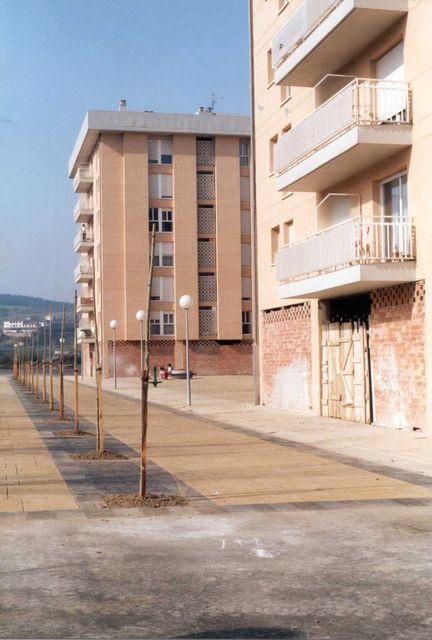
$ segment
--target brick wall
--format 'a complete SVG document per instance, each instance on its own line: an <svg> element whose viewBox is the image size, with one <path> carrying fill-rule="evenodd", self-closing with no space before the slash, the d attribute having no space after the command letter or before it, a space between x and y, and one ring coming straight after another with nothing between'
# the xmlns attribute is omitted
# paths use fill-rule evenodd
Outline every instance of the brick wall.
<svg viewBox="0 0 432 640"><path fill-rule="evenodd" d="M304 412L309 412L311 408L311 386L312 378L311 355L311 332L310 303L305 303L263 313L262 332L263 364L262 378L263 382L263 403L288 409Z"/></svg>
<svg viewBox="0 0 432 640"><path fill-rule="evenodd" d="M374 393L374 419L377 424L405 429L425 426L425 324L424 297L424 281L400 285L373 291L371 295L370 336L370 346Z"/></svg>
<svg viewBox="0 0 432 640"><path fill-rule="evenodd" d="M215 341L205 340L193 341L190 344L190 354L191 370L199 375L248 375L252 373L252 341L246 340L229 344L221 344Z"/></svg>
<svg viewBox="0 0 432 640"><path fill-rule="evenodd" d="M221 375L252 374L252 341L246 340L230 344L221 344L215 341L207 340L200 341L190 341L190 366L192 371L198 375ZM118 341L116 345L116 357L117 373L118 377L138 376L140 369L140 341ZM169 362L174 366L175 359L174 354L175 344L173 340L160 340L152 342L152 351L150 361L150 366L166 366ZM112 341L108 343L109 367L106 373L110 378L113 374L112 363Z"/></svg>

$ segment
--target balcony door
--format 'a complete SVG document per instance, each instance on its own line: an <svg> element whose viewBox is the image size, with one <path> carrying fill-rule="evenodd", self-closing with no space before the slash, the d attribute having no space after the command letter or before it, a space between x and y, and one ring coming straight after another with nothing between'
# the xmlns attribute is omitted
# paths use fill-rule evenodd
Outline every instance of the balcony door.
<svg viewBox="0 0 432 640"><path fill-rule="evenodd" d="M399 258L410 254L410 243L408 221L407 175L406 172L386 180L381 183L382 238L382 248L383 258Z"/></svg>
<svg viewBox="0 0 432 640"><path fill-rule="evenodd" d="M406 88L403 83L405 79L404 69L403 40L374 62L375 64L376 77L379 81L377 87L377 119L381 121L402 121L406 120L407 97Z"/></svg>

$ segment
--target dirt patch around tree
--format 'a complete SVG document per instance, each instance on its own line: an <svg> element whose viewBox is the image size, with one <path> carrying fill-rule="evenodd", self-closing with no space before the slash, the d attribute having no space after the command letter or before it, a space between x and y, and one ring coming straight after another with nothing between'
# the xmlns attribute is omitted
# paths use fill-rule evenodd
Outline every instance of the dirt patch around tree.
<svg viewBox="0 0 432 640"><path fill-rule="evenodd" d="M85 460L89 461L96 460L126 460L129 458L125 455L120 453L115 452L103 451L90 451L85 453L71 455L71 458L75 460Z"/></svg>
<svg viewBox="0 0 432 640"><path fill-rule="evenodd" d="M89 436L93 436L94 438L94 434L91 433L86 431L81 430L75 431L67 430L69 431L59 431L54 434L57 437L70 437Z"/></svg>
<svg viewBox="0 0 432 640"><path fill-rule="evenodd" d="M118 494L106 496L103 499L105 506L112 508L134 508L143 507L159 509L160 508L174 506L184 506L189 504L189 501L185 498L176 495L154 494L148 494L144 497L142 497L138 494Z"/></svg>

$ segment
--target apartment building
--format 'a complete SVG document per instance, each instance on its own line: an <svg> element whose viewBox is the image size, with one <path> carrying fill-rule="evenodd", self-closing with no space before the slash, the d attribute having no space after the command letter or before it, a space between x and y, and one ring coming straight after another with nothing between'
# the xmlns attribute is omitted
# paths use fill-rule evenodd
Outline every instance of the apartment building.
<svg viewBox="0 0 432 640"><path fill-rule="evenodd" d="M78 198L73 219L80 226L73 245L80 259L75 271L75 282L80 285L78 309L83 337L83 356L85 375L92 376L95 369L95 311L97 319L101 358L105 377L113 374L113 337L109 321L117 319L116 340L117 375L138 375L140 370L141 323L136 320L136 311L146 308L151 229L156 230L150 321L152 364L183 369L185 365L185 313L178 305L179 298L187 292L195 301L189 312L189 326L191 369L200 374L235 374L251 372L251 273L249 152L250 118L246 116L217 114L210 108L200 108L196 114L168 114L149 112L128 112L123 100L118 111L90 111L86 115L70 160L69 171Z"/></svg>
<svg viewBox="0 0 432 640"><path fill-rule="evenodd" d="M432 263L429 243L432 233L430 185L432 118L432 40L428 32L432 16L431 0L251 0L256 160L256 182L261 388L264 403L321 415L404 429L432 429Z"/></svg>

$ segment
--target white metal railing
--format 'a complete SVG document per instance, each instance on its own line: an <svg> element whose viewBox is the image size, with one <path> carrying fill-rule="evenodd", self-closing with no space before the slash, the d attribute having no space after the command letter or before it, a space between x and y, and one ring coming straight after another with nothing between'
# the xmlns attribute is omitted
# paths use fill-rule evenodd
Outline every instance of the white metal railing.
<svg viewBox="0 0 432 640"><path fill-rule="evenodd" d="M332 11L344 0L305 0L289 18L287 22L272 40L272 62L273 68L279 67L282 63L310 34L322 21Z"/></svg>
<svg viewBox="0 0 432 640"><path fill-rule="evenodd" d="M82 210L92 211L93 207L91 198L88 195L84 194L80 194L80 196L77 201L73 210L74 218L76 218L79 212Z"/></svg>
<svg viewBox="0 0 432 640"><path fill-rule="evenodd" d="M92 265L86 262L78 264L74 271L74 275L76 279L77 278L81 275L93 276L93 272Z"/></svg>
<svg viewBox="0 0 432 640"><path fill-rule="evenodd" d="M286 133L275 146L274 169L279 175L353 126L392 123L411 124L410 93L409 84L405 82L357 78L350 82L333 96L321 105L302 121Z"/></svg>
<svg viewBox="0 0 432 640"><path fill-rule="evenodd" d="M91 307L93 310L93 299L92 297L88 297L78 296L77 302L77 306L80 308L85 307Z"/></svg>
<svg viewBox="0 0 432 640"><path fill-rule="evenodd" d="M75 235L74 240L74 246L75 250L81 243L87 243L91 244L94 243L94 238L93 233L92 233L88 231L80 231Z"/></svg>
<svg viewBox="0 0 432 640"><path fill-rule="evenodd" d="M366 264L415 260L415 248L414 227L410 222L400 221L385 217L356 217L318 232L281 248L276 257L276 273L278 281L286 281L314 276L356 264Z"/></svg>

